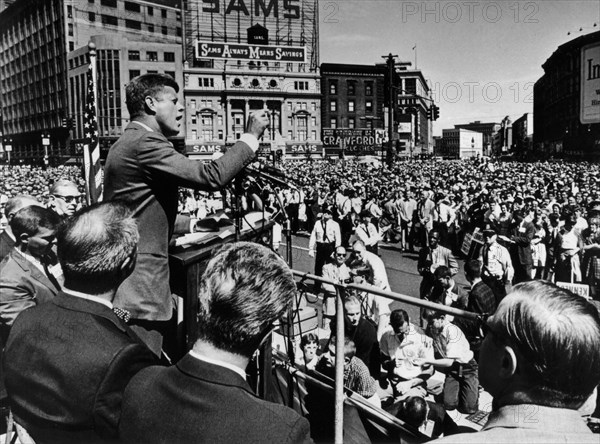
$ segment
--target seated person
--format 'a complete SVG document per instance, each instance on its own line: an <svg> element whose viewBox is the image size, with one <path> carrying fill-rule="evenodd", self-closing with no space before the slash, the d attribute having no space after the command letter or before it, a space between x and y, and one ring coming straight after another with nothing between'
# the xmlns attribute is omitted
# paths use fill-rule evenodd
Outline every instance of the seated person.
<svg viewBox="0 0 600 444"><path fill-rule="evenodd" d="M295 364L301 371L314 370L319 359L318 353L319 345L319 337L313 333L309 333L302 336L299 349L296 353L295 360Z"/></svg>
<svg viewBox="0 0 600 444"><path fill-rule="evenodd" d="M418 366L413 363L413 358L434 359L432 339L417 331L416 327L410 323L408 313L400 309L392 311L390 318L390 324L393 330L385 332L380 342L380 346L383 367L387 370L395 395L426 396L426 381L434 372L433 366Z"/></svg>
<svg viewBox="0 0 600 444"><path fill-rule="evenodd" d="M443 402L446 410L453 410L458 408L459 412L466 414L471 414L477 412L479 395L478 386L478 367L469 343L460 328L449 321L449 316L432 309L425 309L423 317L428 323L427 334L433 338L435 359L425 358L416 358L412 360L415 365L422 365L431 364L446 376L443 389Z"/></svg>
<svg viewBox="0 0 600 444"><path fill-rule="evenodd" d="M377 383L371 376L368 369L364 363L355 356L356 352L356 347L353 341L349 337L344 337L344 386L348 389L353 391L366 398L369 402L377 407L381 407L381 401L377 393ZM327 352L322 355L316 367L317 371L333 379L335 375L335 368L336 356L335 343L336 339L333 335L329 340Z"/></svg>

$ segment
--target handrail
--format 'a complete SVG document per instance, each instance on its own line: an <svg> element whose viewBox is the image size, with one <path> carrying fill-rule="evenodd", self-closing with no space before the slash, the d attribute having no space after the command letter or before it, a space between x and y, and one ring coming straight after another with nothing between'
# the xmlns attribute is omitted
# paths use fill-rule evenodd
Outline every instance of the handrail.
<svg viewBox="0 0 600 444"><path fill-rule="evenodd" d="M344 356L344 327L343 302L340 294L340 290L354 289L359 291L372 293L390 299L406 303L424 308L428 308L451 315L482 322L483 318L482 315L451 307L441 304L389 291L381 290L371 286L356 284L348 284L340 283L312 274L291 269L294 276L300 278L300 283L308 279L332 285L336 290L336 343L335 348L337 357ZM335 410L334 408L335 433L334 442L337 444L343 444L343 404L344 400L343 389L343 359L336 359L335 368Z"/></svg>

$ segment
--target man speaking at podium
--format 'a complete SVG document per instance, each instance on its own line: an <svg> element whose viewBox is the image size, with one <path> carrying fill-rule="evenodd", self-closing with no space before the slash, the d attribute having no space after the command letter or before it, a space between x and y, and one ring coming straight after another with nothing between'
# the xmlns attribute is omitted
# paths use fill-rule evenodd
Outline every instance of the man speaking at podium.
<svg viewBox="0 0 600 444"><path fill-rule="evenodd" d="M126 87L126 102L131 121L122 135L110 149L106 162L104 182L105 200L121 200L132 207L140 235L137 264L133 274L119 287L114 304L131 312L130 326L156 355L160 356L163 339L173 313L173 306L169 284L168 245L173 232L177 212L178 186L207 190L218 190L227 184L254 159L259 139L269 124L268 112L263 110L252 113L249 117L245 134L219 159L206 163L191 160L176 151L167 138L179 133L183 118L183 107L177 96L179 88L173 77L163 74L146 74L135 78Z"/></svg>

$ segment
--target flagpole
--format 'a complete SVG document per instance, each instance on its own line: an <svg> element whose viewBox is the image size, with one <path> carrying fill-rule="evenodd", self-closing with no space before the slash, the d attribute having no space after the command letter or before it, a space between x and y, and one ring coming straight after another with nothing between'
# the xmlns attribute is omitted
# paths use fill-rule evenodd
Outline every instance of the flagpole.
<svg viewBox="0 0 600 444"><path fill-rule="evenodd" d="M98 110L97 77L96 51L96 46L91 40L88 44L90 63L92 70L92 80L94 95L94 106L96 118L98 117Z"/></svg>
<svg viewBox="0 0 600 444"><path fill-rule="evenodd" d="M413 49L415 52L415 71L417 68L417 45L415 44L413 48Z"/></svg>

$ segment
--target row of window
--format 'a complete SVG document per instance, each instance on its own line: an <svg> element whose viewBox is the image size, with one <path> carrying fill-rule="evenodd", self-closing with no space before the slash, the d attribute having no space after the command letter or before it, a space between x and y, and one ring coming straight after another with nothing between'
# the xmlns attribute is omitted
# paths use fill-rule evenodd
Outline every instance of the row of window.
<svg viewBox="0 0 600 444"><path fill-rule="evenodd" d="M311 131L311 137L312 138L308 139L308 131L299 129L296 133L298 134L295 140L294 137L294 130L288 130L288 140L292 140L303 141L310 140L317 141L317 131L315 130ZM199 132L203 140L210 141L214 140L214 131L210 129L204 129ZM192 128L191 133L191 140L198 140L198 130ZM217 130L217 140L224 140L224 134L223 130ZM241 131L240 133L236 133L237 139L241 135Z"/></svg>
<svg viewBox="0 0 600 444"><path fill-rule="evenodd" d="M119 18L115 16L104 14L100 14L100 20L103 25L119 26ZM126 28L141 31L142 29L142 22L135 20L125 19L124 24ZM158 31L154 24L146 24L147 31L153 33ZM88 19L91 23L96 21L96 12L88 12ZM169 35L169 27L163 24L160 28L162 35ZM182 27L175 27L175 36L182 37ZM69 23L69 36L73 36L73 25Z"/></svg>
<svg viewBox="0 0 600 444"><path fill-rule="evenodd" d="M347 95L356 95L356 86L357 82L354 80L348 80L346 84L347 88ZM338 95L338 80L329 80L329 90L330 94L334 95ZM374 89L374 83L369 81L364 83L365 91L365 96L372 96Z"/></svg>
<svg viewBox="0 0 600 444"><path fill-rule="evenodd" d="M348 123L346 127L352 129L356 127L356 120L353 116L348 118ZM332 128L337 128L338 126L338 118L336 117L332 117L331 119L330 117L329 127ZM371 120L365 120L366 129L372 129L373 127L373 121Z"/></svg>
<svg viewBox="0 0 600 444"><path fill-rule="evenodd" d="M141 70L129 70L129 78L130 80L141 75ZM164 74L166 74L176 79L175 75L175 71L164 71ZM145 73L150 74L155 74L159 72L155 70L154 70L149 70Z"/></svg>
<svg viewBox="0 0 600 444"><path fill-rule="evenodd" d="M356 104L354 100L348 100L347 104L348 106L347 112L356 112ZM372 112L373 110L373 103L371 100L367 100L366 102L365 100L365 111L368 112ZM337 102L336 100L331 100L330 103L330 111L335 113L338 109Z"/></svg>
<svg viewBox="0 0 600 444"><path fill-rule="evenodd" d="M138 50L128 50L128 60L137 61L141 60L141 52ZM146 61L158 61L158 51L146 51ZM166 52L166 50L163 54L163 60L166 62L175 62L175 52Z"/></svg>
<svg viewBox="0 0 600 444"><path fill-rule="evenodd" d="M131 12L142 13L141 4L129 1L124 1L124 9ZM100 0L100 4L103 6L117 8L117 0ZM154 16L154 6L146 6L146 11L148 16ZM160 9L162 18L167 18L167 9ZM181 21L181 15L180 11L176 11L176 19ZM88 0L88 3L92 4L95 3L95 0Z"/></svg>

